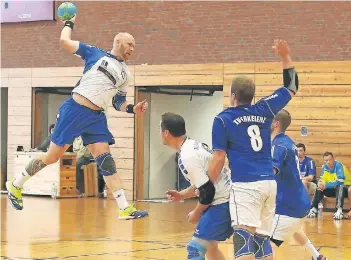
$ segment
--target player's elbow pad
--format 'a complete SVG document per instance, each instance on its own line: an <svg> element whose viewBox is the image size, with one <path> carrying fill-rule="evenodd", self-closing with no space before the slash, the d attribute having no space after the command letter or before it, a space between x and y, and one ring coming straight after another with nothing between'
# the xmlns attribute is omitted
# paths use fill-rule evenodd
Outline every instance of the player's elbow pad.
<svg viewBox="0 0 351 260"><path fill-rule="evenodd" d="M288 69L284 69L283 72L283 77L284 87L291 91L295 94L297 93L299 85L298 78L298 76L295 70L295 68L290 68Z"/></svg>
<svg viewBox="0 0 351 260"><path fill-rule="evenodd" d="M126 100L126 96L118 94L117 94L113 97L112 102L112 104L114 108L118 111L121 111L121 107Z"/></svg>
<svg viewBox="0 0 351 260"><path fill-rule="evenodd" d="M204 205L208 205L212 203L215 195L215 188L213 183L210 180L198 188L199 192L200 192L199 201L200 203Z"/></svg>

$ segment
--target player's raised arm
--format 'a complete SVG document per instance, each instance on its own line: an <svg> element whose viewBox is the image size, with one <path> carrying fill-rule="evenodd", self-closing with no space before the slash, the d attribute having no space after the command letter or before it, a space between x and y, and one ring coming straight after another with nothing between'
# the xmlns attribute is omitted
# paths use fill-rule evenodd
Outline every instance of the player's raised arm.
<svg viewBox="0 0 351 260"><path fill-rule="evenodd" d="M281 58L283 69L283 77L284 87L288 89L290 93L291 96L293 96L297 93L298 89L298 76L295 70L291 57L290 53L290 49L286 41L278 39L277 38L274 42L274 46L272 47L276 54L277 55Z"/></svg>
<svg viewBox="0 0 351 260"><path fill-rule="evenodd" d="M290 52L289 48L286 42L282 40L275 40L274 43L273 49L277 55L281 58L283 70L283 82L284 86L280 88L267 97L263 98L255 105L256 107L262 115L273 117L282 109L287 105L293 96L297 93L299 84L298 83L298 76L296 72L291 59Z"/></svg>
<svg viewBox="0 0 351 260"><path fill-rule="evenodd" d="M61 32L60 41L60 46L65 50L71 54L74 54L79 48L79 41L75 41L71 39L71 34L74 27L75 20L76 18L76 14L71 20L67 21L62 21L64 22L64 26Z"/></svg>

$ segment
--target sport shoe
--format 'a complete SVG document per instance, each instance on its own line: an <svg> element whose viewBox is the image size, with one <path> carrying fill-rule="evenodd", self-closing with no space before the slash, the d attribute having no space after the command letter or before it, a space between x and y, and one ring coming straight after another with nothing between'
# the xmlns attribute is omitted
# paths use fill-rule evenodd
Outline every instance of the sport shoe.
<svg viewBox="0 0 351 260"><path fill-rule="evenodd" d="M22 210L23 208L22 193L22 189L18 188L13 185L13 181L7 181L6 184L6 188L8 191L8 197L11 202L13 207L17 210Z"/></svg>
<svg viewBox="0 0 351 260"><path fill-rule="evenodd" d="M343 218L343 212L341 208L338 208L338 209L334 215L334 219L337 220L342 220Z"/></svg>
<svg viewBox="0 0 351 260"><path fill-rule="evenodd" d="M318 215L318 210L316 208L312 208L307 216L307 218L316 218Z"/></svg>
<svg viewBox="0 0 351 260"><path fill-rule="evenodd" d="M146 211L140 211L135 208L133 204L130 204L127 208L123 210L119 210L119 215L118 219L122 220L137 219L142 218L148 216L148 212Z"/></svg>
<svg viewBox="0 0 351 260"><path fill-rule="evenodd" d="M325 256L321 255L320 254L316 260L328 260ZM322 248L318 248L317 251L320 252L320 249ZM312 260L315 260L314 256L313 258L312 256Z"/></svg>

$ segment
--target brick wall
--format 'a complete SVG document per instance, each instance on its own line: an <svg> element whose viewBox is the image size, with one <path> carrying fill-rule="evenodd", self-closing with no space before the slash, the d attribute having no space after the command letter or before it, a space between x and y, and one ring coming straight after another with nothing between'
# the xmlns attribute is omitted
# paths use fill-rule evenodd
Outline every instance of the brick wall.
<svg viewBox="0 0 351 260"><path fill-rule="evenodd" d="M128 31L135 36L137 44L136 53L131 63L138 64L144 63L153 64L188 63L256 62L277 60L270 50L271 43L275 37L281 37L286 39L290 42L294 52L294 59L306 61L329 60L351 60L351 2L287 2L283 3L269 2L114 2L75 2L79 12L73 39L81 40L109 50L112 46L112 40L115 34L120 31ZM31 67L82 66L80 59L60 51L58 41L62 24L53 21L1 25L1 45L2 67L8 68L21 67Z"/></svg>

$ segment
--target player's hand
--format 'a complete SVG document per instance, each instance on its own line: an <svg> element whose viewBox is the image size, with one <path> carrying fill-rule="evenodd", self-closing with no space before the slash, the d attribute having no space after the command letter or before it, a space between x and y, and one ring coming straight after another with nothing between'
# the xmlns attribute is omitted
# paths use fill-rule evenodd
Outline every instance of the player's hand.
<svg viewBox="0 0 351 260"><path fill-rule="evenodd" d="M169 190L166 192L167 198L167 199L172 201L174 202L178 202L182 200L182 195L176 190Z"/></svg>
<svg viewBox="0 0 351 260"><path fill-rule="evenodd" d="M187 217L188 222L192 224L197 224L201 216L201 213L198 213L198 212L194 210L190 212Z"/></svg>
<svg viewBox="0 0 351 260"><path fill-rule="evenodd" d="M275 41L274 39L274 43L272 47L272 48L276 55L277 55L284 59L285 58L289 56L290 56L290 50L288 44L287 45L286 41L280 39L276 39Z"/></svg>
<svg viewBox="0 0 351 260"><path fill-rule="evenodd" d="M195 191L196 192L194 192L196 197L199 197L200 196L200 192L197 188Z"/></svg>
<svg viewBox="0 0 351 260"><path fill-rule="evenodd" d="M323 191L323 189L324 191L326 187L325 186L324 182L318 182L318 188Z"/></svg>
<svg viewBox="0 0 351 260"><path fill-rule="evenodd" d="M146 99L136 104L133 109L136 114L139 115L140 115L146 111L148 107L148 102L146 100Z"/></svg>
<svg viewBox="0 0 351 260"><path fill-rule="evenodd" d="M70 21L74 23L75 23L75 21L77 14L75 14L74 17L73 17L69 20L63 20L65 21L60 20L63 24L64 23L67 21Z"/></svg>

